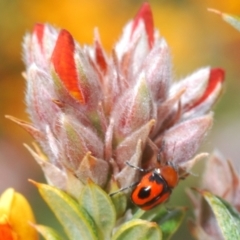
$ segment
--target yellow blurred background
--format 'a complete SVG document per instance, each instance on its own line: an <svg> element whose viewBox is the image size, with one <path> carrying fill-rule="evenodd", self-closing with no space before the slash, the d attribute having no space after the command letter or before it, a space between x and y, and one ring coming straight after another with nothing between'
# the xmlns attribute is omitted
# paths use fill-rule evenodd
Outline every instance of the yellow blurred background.
<svg viewBox="0 0 240 240"><path fill-rule="evenodd" d="M12 187L26 195L35 209L36 216L39 222L54 226L52 219L49 215L35 188L28 183L26 179L31 178L37 181L45 181L40 168L21 143L31 143L32 139L25 131L3 117L6 113L27 120L28 116L25 111L24 100L25 83L21 73L25 70L21 58L21 44L24 34L32 29L36 22L47 22L59 27L68 29L81 44L85 43L92 44L94 26L98 27L103 45L108 51L117 40L125 23L134 16L143 2L139 0L74 0L62 1L52 0L30 1L18 0L14 1L0 0L0 130L0 193L7 187ZM214 125L201 150L210 152L214 149L220 149L225 156L236 161L236 167L240 171L239 157L240 127L240 33L222 20L215 14L208 12L206 8L213 8L225 12L240 15L240 0L234 0L149 0L153 10L155 25L167 41L171 49L172 55L174 75L177 79L184 77L200 67L206 66L221 67L226 70L226 79L224 95L215 108L215 120ZM185 195L184 190L187 186L192 186L200 180L202 166L201 164L194 170L200 177L191 177L182 183L172 196L171 205L190 205ZM175 239L187 239L178 235Z"/></svg>

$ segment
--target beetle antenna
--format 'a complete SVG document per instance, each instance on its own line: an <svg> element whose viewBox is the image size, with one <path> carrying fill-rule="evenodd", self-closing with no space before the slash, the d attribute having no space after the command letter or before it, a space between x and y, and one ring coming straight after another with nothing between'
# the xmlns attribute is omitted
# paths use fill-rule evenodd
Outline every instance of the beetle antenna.
<svg viewBox="0 0 240 240"><path fill-rule="evenodd" d="M132 165L129 161L126 161L126 164L130 167L134 169L138 170L142 172L148 172L152 170L151 168L151 170L147 170L139 167L137 166Z"/></svg>

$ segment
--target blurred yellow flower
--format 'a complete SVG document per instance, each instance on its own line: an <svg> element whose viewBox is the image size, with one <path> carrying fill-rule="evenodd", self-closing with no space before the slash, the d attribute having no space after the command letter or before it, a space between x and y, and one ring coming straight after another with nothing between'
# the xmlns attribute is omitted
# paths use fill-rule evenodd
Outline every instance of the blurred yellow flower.
<svg viewBox="0 0 240 240"><path fill-rule="evenodd" d="M0 239L3 240L32 240L39 239L36 230L32 227L31 227L29 223L34 223L35 221L33 213L30 206L25 197L18 193L13 189L9 188L1 195L0 200Z"/></svg>

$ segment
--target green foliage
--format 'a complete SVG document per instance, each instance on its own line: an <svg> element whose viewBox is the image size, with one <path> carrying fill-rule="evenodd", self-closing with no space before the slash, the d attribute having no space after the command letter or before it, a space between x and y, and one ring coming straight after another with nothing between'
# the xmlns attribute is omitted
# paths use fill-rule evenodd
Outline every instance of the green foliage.
<svg viewBox="0 0 240 240"><path fill-rule="evenodd" d="M228 23L238 30L239 32L240 30L240 17L232 15L226 14L222 14L222 18Z"/></svg>
<svg viewBox="0 0 240 240"><path fill-rule="evenodd" d="M53 229L49 227L41 225L34 225L35 229L43 236L45 240L63 240L63 238Z"/></svg>
<svg viewBox="0 0 240 240"><path fill-rule="evenodd" d="M186 208L185 207L179 208L168 209L164 206L160 206L149 211L146 211L138 210L133 217L135 218L139 218L155 222L158 224L162 231L163 236L163 240L170 239L172 235L176 232L180 225L184 217L186 212Z"/></svg>
<svg viewBox="0 0 240 240"><path fill-rule="evenodd" d="M161 240L162 238L162 234L160 229L156 223L143 220L139 219L134 219L125 223L117 230L112 239L113 240L128 240L132 239L143 240Z"/></svg>
<svg viewBox="0 0 240 240"><path fill-rule="evenodd" d="M118 192L120 193L114 195L113 197L112 195L112 200L115 207L116 213L117 213L117 217L121 217L123 215L126 210L127 206L127 199L126 194L125 194L121 192Z"/></svg>
<svg viewBox="0 0 240 240"><path fill-rule="evenodd" d="M69 239L74 240L82 239L87 240L121 240L136 239L141 240L148 239L167 240L175 233L183 219L187 208L178 208L167 210L164 206L160 206L149 211L138 210L132 215L130 210L123 218L117 218L117 215L123 214L126 209L126 198L122 193L118 194L111 198L105 191L91 181L89 181L82 190L79 198L76 200L64 192L54 187L44 184L35 183L44 199L52 210L62 225ZM61 239L56 232L48 227L37 225L36 228L46 240L59 240ZM123 199L123 204L119 201Z"/></svg>
<svg viewBox="0 0 240 240"><path fill-rule="evenodd" d="M68 237L73 240L77 239L92 240L99 240L97 231L96 226L94 222L85 209L80 206L74 199L64 192L54 187L44 184L37 184L39 191L43 198L49 206L58 219L62 225Z"/></svg>
<svg viewBox="0 0 240 240"><path fill-rule="evenodd" d="M216 196L215 196L211 193L206 191L202 191L201 193L205 200L207 201L211 208L216 218L219 227L222 233L223 237L227 240L240 239L240 228L239 230L240 222L240 216L238 212L228 203L222 199Z"/></svg>
<svg viewBox="0 0 240 240"><path fill-rule="evenodd" d="M224 21L225 21L231 25L239 31L240 31L240 17L238 16L233 15L220 12L219 10L211 9L207 9L211 12L213 12L221 16Z"/></svg>
<svg viewBox="0 0 240 240"><path fill-rule="evenodd" d="M114 228L116 220L116 212L113 204L110 197L97 185L92 182L89 182L84 188L82 192L81 191L81 196L79 200L79 204L85 209L94 221L97 227L98 231L98 239L103 239L105 240L110 239L111 233L113 228Z"/></svg>

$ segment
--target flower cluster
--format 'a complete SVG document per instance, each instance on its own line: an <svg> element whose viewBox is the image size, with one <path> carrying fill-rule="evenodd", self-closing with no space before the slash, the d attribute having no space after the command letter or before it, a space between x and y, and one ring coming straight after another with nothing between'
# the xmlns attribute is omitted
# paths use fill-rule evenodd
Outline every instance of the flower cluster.
<svg viewBox="0 0 240 240"><path fill-rule="evenodd" d="M173 81L171 65L170 50L165 40L154 27L152 13L148 3L144 3L137 16L125 26L122 36L108 55L104 50L96 31L93 46L80 46L66 29L57 29L47 24L36 24L32 33L26 35L24 41L24 60L26 67L25 77L27 86L26 95L27 110L33 123L28 123L15 118L9 117L27 130L36 140L40 144L40 148L35 145L35 150L28 148L36 160L40 164L49 183L76 196L89 178L102 187L109 190L112 182L117 182L119 187L125 187L139 180L138 172L126 165L126 161L135 166L140 166L144 168L153 168L156 164L156 155L164 140L163 152L166 159L179 166L179 176L182 170L188 172L194 161L190 161L194 156L212 122L212 114L208 114L221 92L224 75L223 69L206 67L179 81Z"/></svg>

